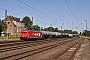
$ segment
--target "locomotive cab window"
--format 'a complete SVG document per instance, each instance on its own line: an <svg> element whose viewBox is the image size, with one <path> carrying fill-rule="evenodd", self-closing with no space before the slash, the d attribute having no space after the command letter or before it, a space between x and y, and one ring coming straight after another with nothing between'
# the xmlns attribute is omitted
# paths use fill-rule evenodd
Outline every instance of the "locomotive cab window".
<svg viewBox="0 0 90 60"><path fill-rule="evenodd" d="M28 33L26 32L20 32L23 34Z"/></svg>

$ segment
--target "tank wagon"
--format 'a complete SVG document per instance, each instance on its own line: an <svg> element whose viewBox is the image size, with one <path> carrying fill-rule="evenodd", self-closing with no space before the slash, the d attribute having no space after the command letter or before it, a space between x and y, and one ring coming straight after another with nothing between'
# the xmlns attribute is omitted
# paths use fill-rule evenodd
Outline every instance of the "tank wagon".
<svg viewBox="0 0 90 60"><path fill-rule="evenodd" d="M56 32L52 32L46 31L39 31L42 32L42 38L55 38L56 36Z"/></svg>

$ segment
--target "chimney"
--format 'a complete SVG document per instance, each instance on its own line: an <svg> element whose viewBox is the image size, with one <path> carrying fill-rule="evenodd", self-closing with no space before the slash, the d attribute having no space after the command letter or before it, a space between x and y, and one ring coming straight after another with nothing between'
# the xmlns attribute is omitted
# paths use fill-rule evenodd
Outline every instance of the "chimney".
<svg viewBox="0 0 90 60"><path fill-rule="evenodd" d="M5 19L7 16L7 10L5 10Z"/></svg>
<svg viewBox="0 0 90 60"><path fill-rule="evenodd" d="M33 16L32 18L32 26L33 24Z"/></svg>
<svg viewBox="0 0 90 60"><path fill-rule="evenodd" d="M20 18L18 18L18 22L20 22Z"/></svg>

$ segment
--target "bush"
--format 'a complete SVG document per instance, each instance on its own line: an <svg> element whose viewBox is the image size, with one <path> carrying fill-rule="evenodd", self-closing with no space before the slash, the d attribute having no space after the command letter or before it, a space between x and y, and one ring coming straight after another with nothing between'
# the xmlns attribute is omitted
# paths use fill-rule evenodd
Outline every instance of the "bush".
<svg viewBox="0 0 90 60"><path fill-rule="evenodd" d="M20 36L16 35L10 35L9 38L10 39L20 38Z"/></svg>

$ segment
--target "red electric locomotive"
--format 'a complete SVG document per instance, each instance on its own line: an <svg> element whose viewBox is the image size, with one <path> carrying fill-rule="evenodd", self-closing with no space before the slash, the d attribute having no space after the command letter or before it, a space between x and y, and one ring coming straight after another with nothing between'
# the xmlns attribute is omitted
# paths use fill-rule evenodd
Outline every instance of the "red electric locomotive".
<svg viewBox="0 0 90 60"><path fill-rule="evenodd" d="M42 37L42 32L38 31L26 30L22 30L20 33L20 39L23 40L33 39L36 38L41 39Z"/></svg>

